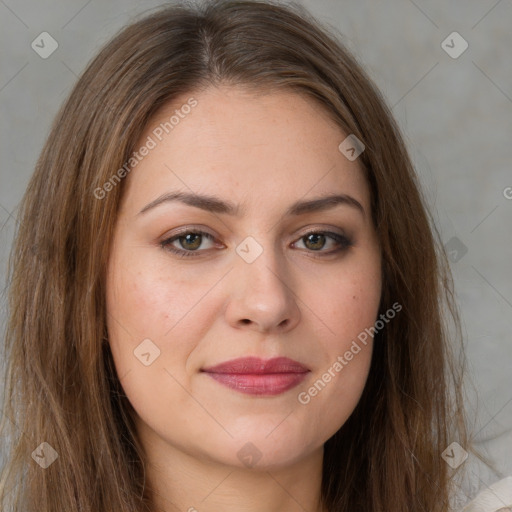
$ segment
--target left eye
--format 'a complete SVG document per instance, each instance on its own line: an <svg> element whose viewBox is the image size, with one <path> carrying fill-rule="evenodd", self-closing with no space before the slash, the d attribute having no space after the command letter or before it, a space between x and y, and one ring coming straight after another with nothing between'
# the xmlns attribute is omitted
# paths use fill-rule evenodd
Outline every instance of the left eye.
<svg viewBox="0 0 512 512"><path fill-rule="evenodd" d="M336 233L328 232L318 232L314 231L306 234L298 240L306 242L303 242L307 249L310 249L314 252L319 252L320 249L324 248L327 240L331 239L331 245L333 245L332 241L334 241L334 249L329 251L320 251L330 253L345 249L352 245L351 244L350 240L344 236Z"/></svg>

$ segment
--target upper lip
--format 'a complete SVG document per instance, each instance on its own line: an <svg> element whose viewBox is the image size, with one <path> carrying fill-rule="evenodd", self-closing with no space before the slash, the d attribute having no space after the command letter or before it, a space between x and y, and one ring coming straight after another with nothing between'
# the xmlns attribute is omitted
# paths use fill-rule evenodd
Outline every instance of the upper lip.
<svg viewBox="0 0 512 512"><path fill-rule="evenodd" d="M214 366L202 368L201 371L212 373L233 374L262 374L297 373L304 373L310 370L300 363L292 359L285 357L278 357L266 360L256 357L243 357L221 363Z"/></svg>

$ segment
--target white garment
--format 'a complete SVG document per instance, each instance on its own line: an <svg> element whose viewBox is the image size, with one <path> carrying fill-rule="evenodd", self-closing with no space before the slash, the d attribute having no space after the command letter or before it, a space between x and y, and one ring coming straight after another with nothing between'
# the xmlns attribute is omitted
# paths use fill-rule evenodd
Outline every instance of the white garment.
<svg viewBox="0 0 512 512"><path fill-rule="evenodd" d="M483 491L478 494L477 497L464 507L462 512L512 512L512 476L510 476L493 484Z"/></svg>

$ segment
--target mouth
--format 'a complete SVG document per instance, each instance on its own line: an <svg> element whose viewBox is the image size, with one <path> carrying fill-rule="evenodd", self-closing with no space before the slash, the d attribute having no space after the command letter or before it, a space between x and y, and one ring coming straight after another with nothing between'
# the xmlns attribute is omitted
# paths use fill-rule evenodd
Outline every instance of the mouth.
<svg viewBox="0 0 512 512"><path fill-rule="evenodd" d="M224 386L245 394L274 396L283 393L296 386L305 379L310 370L299 362L285 357L281 357L265 360L255 357L245 357L224 362L214 366L200 369L206 374Z"/></svg>

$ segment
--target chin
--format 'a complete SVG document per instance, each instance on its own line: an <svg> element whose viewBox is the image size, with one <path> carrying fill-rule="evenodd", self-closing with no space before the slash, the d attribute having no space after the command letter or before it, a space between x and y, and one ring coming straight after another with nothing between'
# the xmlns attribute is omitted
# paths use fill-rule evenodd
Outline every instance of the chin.
<svg viewBox="0 0 512 512"><path fill-rule="evenodd" d="M294 433L284 430L278 433L280 426L276 429L273 425L274 432L265 425L265 428L255 429L248 429L244 435L237 435L226 443L221 443L207 450L209 458L227 465L258 471L276 470L288 467L298 462L323 446L323 440L319 439L307 440L298 432Z"/></svg>

